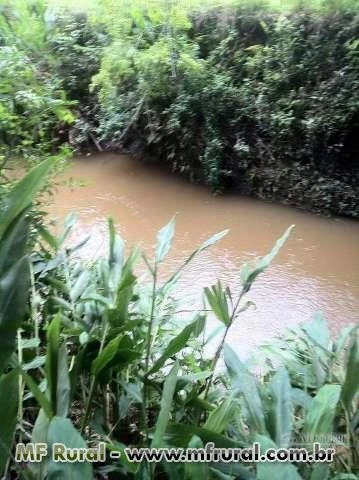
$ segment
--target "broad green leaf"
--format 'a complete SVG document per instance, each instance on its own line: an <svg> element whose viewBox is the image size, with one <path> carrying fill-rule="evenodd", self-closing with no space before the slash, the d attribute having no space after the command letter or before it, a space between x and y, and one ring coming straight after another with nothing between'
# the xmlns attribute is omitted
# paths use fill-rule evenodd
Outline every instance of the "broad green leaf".
<svg viewBox="0 0 359 480"><path fill-rule="evenodd" d="M50 421L43 409L41 408L37 417L35 423L32 433L31 442L36 443L47 443L47 438ZM42 480L46 478L47 472L47 459L45 459L41 462L30 462L29 467L31 471L35 476L36 480Z"/></svg>
<svg viewBox="0 0 359 480"><path fill-rule="evenodd" d="M216 468L211 468L210 471L214 473L216 478L220 480L238 480L236 479L245 480L256 480L256 476L255 476L254 472L247 467L240 463L236 462L218 462L220 463L211 464Z"/></svg>
<svg viewBox="0 0 359 480"><path fill-rule="evenodd" d="M79 299L86 289L88 287L89 281L91 278L90 272L86 269L84 269L77 278L70 292L70 295L72 302L75 302Z"/></svg>
<svg viewBox="0 0 359 480"><path fill-rule="evenodd" d="M17 421L18 405L19 400L18 395L19 390L18 387L18 372L14 370L9 373L5 374L0 377L0 408L1 416L0 441L0 477L3 474L8 458L11 453L13 440Z"/></svg>
<svg viewBox="0 0 359 480"><path fill-rule="evenodd" d="M27 310L27 303L29 292L30 282L29 263L25 256L14 264L4 275L0 277L0 371L5 367L14 349L17 329L19 328Z"/></svg>
<svg viewBox="0 0 359 480"><path fill-rule="evenodd" d="M271 252L263 257L252 267L248 264L244 264L241 271L241 284L242 282L244 292L247 292L250 288L256 277L260 274L269 266L281 249L287 240L294 226L295 225L291 225L286 231L277 241Z"/></svg>
<svg viewBox="0 0 359 480"><path fill-rule="evenodd" d="M354 332L354 335L357 329L357 326L353 324L349 324L349 325L344 326L341 330L337 339L333 347L333 349L336 355L338 355L343 349L346 345L348 341L348 337L349 339Z"/></svg>
<svg viewBox="0 0 359 480"><path fill-rule="evenodd" d="M249 414L248 425L251 431L259 433L266 433L263 404L260 397L256 381L252 374L247 370L233 350L225 343L224 350L224 359L232 384L233 392L239 392L243 395L247 409Z"/></svg>
<svg viewBox="0 0 359 480"><path fill-rule="evenodd" d="M215 468L210 468L210 472L215 476L213 477L219 480L233 480L233 476L232 475L228 475ZM254 478L253 476L252 478Z"/></svg>
<svg viewBox="0 0 359 480"><path fill-rule="evenodd" d="M156 254L156 263L159 263L163 261L168 253L171 247L173 238L175 231L175 217L173 217L168 224L161 228L157 235Z"/></svg>
<svg viewBox="0 0 359 480"><path fill-rule="evenodd" d="M199 253L214 245L219 241L225 236L228 234L229 230L227 229L222 231L215 234L202 243L196 250L197 251L194 252Z"/></svg>
<svg viewBox="0 0 359 480"><path fill-rule="evenodd" d="M4 275L6 271L20 259L25 256L30 223L31 219L26 209L17 217L14 220L9 226L0 241L0 276Z"/></svg>
<svg viewBox="0 0 359 480"><path fill-rule="evenodd" d="M333 431L333 424L336 412L337 405L340 397L341 391L340 385L333 385L327 384L320 388L313 400L306 414L304 425L304 432L310 434L315 438L315 435L325 433L329 433Z"/></svg>
<svg viewBox="0 0 359 480"><path fill-rule="evenodd" d="M257 471L256 480L302 480L298 472L296 467L292 464L288 462L258 462L257 465ZM270 448L278 449L278 445L277 445L269 438L265 436L261 435L256 435L255 440L256 442L260 443L261 451L263 452Z"/></svg>
<svg viewBox="0 0 359 480"><path fill-rule="evenodd" d="M47 441L50 452L54 443L62 443L69 448L87 448L86 443L69 419L55 416L51 421L48 430ZM57 480L61 479L66 480L92 480L93 478L92 466L90 462L54 462L50 456L47 469L48 473L48 480Z"/></svg>
<svg viewBox="0 0 359 480"><path fill-rule="evenodd" d="M311 473L310 480L328 480L330 471L330 465L326 463L317 463L313 465L313 468Z"/></svg>
<svg viewBox="0 0 359 480"><path fill-rule="evenodd" d="M312 321L302 325L302 329L315 344L321 347L325 350L327 350L329 346L330 338L330 332L327 323L324 318L322 312L316 312Z"/></svg>
<svg viewBox="0 0 359 480"><path fill-rule="evenodd" d="M100 354L96 357L92 363L92 372L95 377L98 377L100 373L104 371L104 369L118 365L125 365L133 360L138 357L138 352L133 349L133 344L129 337L120 335L108 342Z"/></svg>
<svg viewBox="0 0 359 480"><path fill-rule="evenodd" d="M124 257L125 245L123 240L115 231L114 223L112 218L108 219L109 237L109 265L111 273L111 281L116 285L120 279L124 262Z"/></svg>
<svg viewBox="0 0 359 480"><path fill-rule="evenodd" d="M189 480L196 479L208 479L208 463L199 461L200 462L187 462L185 465L185 476L184 478ZM188 445L187 449L203 449L204 445L200 437L194 435L191 439Z"/></svg>
<svg viewBox="0 0 359 480"><path fill-rule="evenodd" d="M8 227L17 216L31 204L36 194L40 191L43 186L47 176L54 164L54 160L50 158L31 169L30 171L26 176L16 183L5 199L0 217L0 239Z"/></svg>
<svg viewBox="0 0 359 480"><path fill-rule="evenodd" d="M56 408L56 415L62 417L66 417L68 413L70 398L70 384L67 357L66 346L63 342L59 348L58 355L58 368L57 377Z"/></svg>
<svg viewBox="0 0 359 480"><path fill-rule="evenodd" d="M303 390L299 388L292 388L291 393L292 402L294 406L299 406L305 409L306 411L309 408L312 401L312 397L306 392Z"/></svg>
<svg viewBox="0 0 359 480"><path fill-rule="evenodd" d="M119 383L126 392L129 397L134 401L138 403L142 403L142 392L139 384L137 383L133 383L129 382L119 381Z"/></svg>
<svg viewBox="0 0 359 480"><path fill-rule="evenodd" d="M51 234L47 228L43 225L38 225L37 230L42 239L56 252L57 252L59 248L59 244L55 236Z"/></svg>
<svg viewBox="0 0 359 480"><path fill-rule="evenodd" d="M203 427L207 429L216 433L221 434L228 426L232 420L237 410L237 405L232 395L231 394L228 398L224 399L218 407L211 412L208 418Z"/></svg>
<svg viewBox="0 0 359 480"><path fill-rule="evenodd" d="M179 368L178 362L176 362L168 375L165 380L161 399L160 410L156 423L155 430L151 446L154 448L158 448L163 446L163 439L170 417L171 408L177 380L177 376Z"/></svg>
<svg viewBox="0 0 359 480"><path fill-rule="evenodd" d="M346 367L346 375L345 380L343 386L342 395L342 399L345 406L350 411L351 404L356 395L358 395L359 391L359 340L358 331L356 331L353 343L350 348L349 355Z"/></svg>
<svg viewBox="0 0 359 480"><path fill-rule="evenodd" d="M201 438L204 444L212 442L219 448L236 448L249 446L247 445L248 444L238 440L234 440L220 434L214 432L202 427L198 427L194 425L188 425L183 423L181 424L170 424L167 429L165 437L171 445L186 448L193 435L195 435Z"/></svg>
<svg viewBox="0 0 359 480"><path fill-rule="evenodd" d="M22 371L22 375L25 382L40 406L44 411L49 419L53 418L53 414L52 406L45 394L41 391L39 387L36 383L31 376L24 371Z"/></svg>
<svg viewBox="0 0 359 480"><path fill-rule="evenodd" d="M133 474L137 472L139 468L139 463L134 462L130 462L127 458L125 452L125 448L127 448L127 446L121 443L115 442L110 444L106 444L106 449L110 451L110 452L113 451L120 452L120 457L118 460L119 463L123 465L127 472L133 473Z"/></svg>
<svg viewBox="0 0 359 480"><path fill-rule="evenodd" d="M188 325L174 338L170 341L168 345L165 349L163 353L155 363L149 371L146 376L148 376L158 371L165 363L168 359L183 349L187 344L192 334L196 331L199 326L203 326L203 321L202 316Z"/></svg>
<svg viewBox="0 0 359 480"><path fill-rule="evenodd" d="M71 231L75 225L76 223L76 217L75 213L71 212L66 218L64 224L64 229L58 240L58 243L60 247L63 245Z"/></svg>
<svg viewBox="0 0 359 480"><path fill-rule="evenodd" d="M47 351L45 367L46 377L48 386L49 396L52 405L52 409L55 413L57 409L57 399L58 377L58 362L59 358L60 336L61 315L57 314L52 321L48 327L47 332Z"/></svg>
<svg viewBox="0 0 359 480"><path fill-rule="evenodd" d="M292 428L292 421L293 411L291 393L291 386L289 376L287 370L284 368L279 369L273 377L269 387L271 398L271 404L266 423L268 432L270 433L272 438L278 446L285 448L289 446Z"/></svg>

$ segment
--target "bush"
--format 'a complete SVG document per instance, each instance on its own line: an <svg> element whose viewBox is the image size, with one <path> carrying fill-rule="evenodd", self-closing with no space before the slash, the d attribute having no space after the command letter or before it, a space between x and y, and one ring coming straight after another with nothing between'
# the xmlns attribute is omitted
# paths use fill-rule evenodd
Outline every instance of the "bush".
<svg viewBox="0 0 359 480"><path fill-rule="evenodd" d="M319 12L305 7L295 12L281 14L262 8L256 11L248 6L187 12L191 23L176 21L175 8L155 24L150 5L139 18L134 16L126 31L114 28L114 40L106 49L101 68L94 82L100 93L101 112L98 130L106 144L131 147L143 156L150 156L191 177L207 183L217 192L231 186L265 198L276 199L315 210L358 217L358 150L359 100L357 84L358 66L358 17L354 9L324 10ZM139 31L143 40L138 44Z"/></svg>

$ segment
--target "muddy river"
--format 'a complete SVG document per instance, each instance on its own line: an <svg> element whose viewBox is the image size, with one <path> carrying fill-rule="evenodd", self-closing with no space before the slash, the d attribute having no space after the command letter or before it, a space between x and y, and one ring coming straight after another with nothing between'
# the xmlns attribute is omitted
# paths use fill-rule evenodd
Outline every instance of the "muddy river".
<svg viewBox="0 0 359 480"><path fill-rule="evenodd" d="M144 164L124 155L103 154L74 159L73 165L64 175L64 179L72 181L58 187L49 210L51 219L61 222L69 212L76 211L78 218L72 241L91 235L91 239L81 252L84 257L93 258L107 250L107 217L112 216L120 233L129 247L139 242L150 255L153 249L156 233L173 215L177 214L176 236L169 260L163 268L168 274L200 243L214 233L227 228L231 231L220 243L203 253L187 268L176 289L176 295L184 301L187 309L201 304L203 287L211 285L219 278L234 289L238 288L240 266L245 262L267 253L277 239L289 225L295 224L295 228L285 247L268 270L258 278L247 298L257 305L243 313L231 333L230 343L239 346L244 357L256 345L264 342L276 333L301 322L309 321L317 310L322 310L334 334L345 324L359 322L359 222L340 218L331 219L311 214L292 208L234 195L214 196L205 187L191 184L185 180L151 165Z"/></svg>

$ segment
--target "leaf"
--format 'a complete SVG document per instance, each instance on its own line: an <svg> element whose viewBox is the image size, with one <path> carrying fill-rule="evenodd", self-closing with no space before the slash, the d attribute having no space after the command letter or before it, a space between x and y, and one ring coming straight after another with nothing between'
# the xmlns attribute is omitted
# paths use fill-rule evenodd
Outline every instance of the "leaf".
<svg viewBox="0 0 359 480"><path fill-rule="evenodd" d="M340 385L325 385L320 388L313 400L307 412L304 423L304 432L310 434L314 439L317 434L330 433L333 431L333 426L337 405L340 397L341 389Z"/></svg>
<svg viewBox="0 0 359 480"><path fill-rule="evenodd" d="M60 247L62 246L73 228L76 223L76 217L75 213L71 212L66 218L64 224L64 229L58 240L58 243Z"/></svg>
<svg viewBox="0 0 359 480"><path fill-rule="evenodd" d="M201 438L204 444L213 442L217 448L235 448L247 446L248 445L237 440L233 440L223 435L221 435L202 427L198 427L194 425L188 425L183 423L181 424L172 424L168 426L166 433L166 440L172 445L185 448L194 434Z"/></svg>
<svg viewBox="0 0 359 480"><path fill-rule="evenodd" d="M249 413L249 428L254 431L260 433L266 433L263 405L259 393L255 378L253 376L244 366L234 351L225 343L224 350L224 360L230 377L232 382L233 391L242 393Z"/></svg>
<svg viewBox="0 0 359 480"><path fill-rule="evenodd" d="M259 462L257 465L257 471L256 480L301 480L301 478L297 471L297 468L292 464L288 462L269 462ZM265 451L270 448L278 449L278 447L272 440L265 436L261 435L255 435L255 441L260 443L261 450Z"/></svg>
<svg viewBox="0 0 359 480"><path fill-rule="evenodd" d="M17 422L18 404L19 400L18 395L18 372L14 370L9 373L2 375L0 379L0 411L2 415L0 434L0 476L2 477L7 461L11 453L12 449L13 440Z"/></svg>
<svg viewBox="0 0 359 480"><path fill-rule="evenodd" d="M38 225L37 230L43 240L56 252L57 252L59 248L59 244L55 236L52 235L47 228L43 225Z"/></svg>
<svg viewBox="0 0 359 480"><path fill-rule="evenodd" d="M175 231L175 217L173 217L168 224L161 228L157 235L156 256L156 263L162 262L168 253L171 247L173 238Z"/></svg>
<svg viewBox="0 0 359 480"><path fill-rule="evenodd" d="M48 327L47 332L47 352L46 356L45 369L48 387L49 395L53 411L56 412L57 408L57 394L58 372L58 361L59 353L60 337L60 333L61 315L57 314L52 321Z"/></svg>
<svg viewBox="0 0 359 480"><path fill-rule="evenodd" d="M212 310L216 316L218 320L222 322L224 325L229 326L231 321L228 304L226 290L222 286L221 282L219 280L216 285L209 288L207 286L204 290L207 300Z"/></svg>
<svg viewBox="0 0 359 480"><path fill-rule="evenodd" d="M50 451L54 443L61 443L70 448L87 448L85 441L74 427L69 419L55 416L51 421L48 429L47 442ZM72 480L92 480L93 478L92 466L90 462L53 462L51 454L48 463L48 480L57 480L61 479Z"/></svg>
<svg viewBox="0 0 359 480"><path fill-rule="evenodd" d="M193 334L201 325L203 329L203 321L202 316L188 325L174 338L170 341L168 345L165 349L163 353L148 372L146 375L147 377L152 374L158 371L165 363L168 359L183 349L187 344L192 334Z"/></svg>
<svg viewBox="0 0 359 480"><path fill-rule="evenodd" d="M223 432L227 428L234 416L237 410L237 406L234 400L232 394L228 398L224 399L220 405L215 409L211 412L208 418L203 427L209 430L219 434Z"/></svg>
<svg viewBox="0 0 359 480"><path fill-rule="evenodd" d="M126 392L129 397L134 401L141 404L143 400L142 399L142 392L140 387L139 384L129 382L119 381L119 383Z"/></svg>
<svg viewBox="0 0 359 480"><path fill-rule="evenodd" d="M50 421L46 415L43 409L40 409L39 413L36 419L31 438L31 443L47 443L47 438ZM47 468L47 459L44 459L40 462L29 462L29 468L37 480L41 480L46 478Z"/></svg>
<svg viewBox="0 0 359 480"><path fill-rule="evenodd" d="M227 234L229 230L225 230L213 235L192 252L188 258L181 265L171 276L164 284L161 289L163 294L167 294L176 282L178 279L183 269L193 260L195 256L216 243L221 239Z"/></svg>
<svg viewBox="0 0 359 480"><path fill-rule="evenodd" d="M277 241L271 252L260 259L252 269L248 264L244 264L240 274L244 292L247 292L250 288L256 277L261 273L269 266L281 249L287 240L294 226L295 225L291 225L286 231Z"/></svg>
<svg viewBox="0 0 359 480"><path fill-rule="evenodd" d="M301 328L316 345L320 346L323 350L327 350L329 346L330 338L330 332L327 323L324 318L322 312L316 312L312 321L307 323L303 324Z"/></svg>
<svg viewBox="0 0 359 480"><path fill-rule="evenodd" d="M208 239L204 242L197 248L196 253L199 253L205 250L211 246L212 246L222 239L222 238L228 234L229 231L230 230L226 229L222 231L215 234Z"/></svg>
<svg viewBox="0 0 359 480"><path fill-rule="evenodd" d="M95 377L98 377L101 372L105 369L120 364L125 365L133 360L139 356L138 352L133 350L133 344L129 337L120 335L108 342L108 343L99 355L93 360L92 365L92 372Z"/></svg>
<svg viewBox="0 0 359 480"><path fill-rule="evenodd" d="M36 194L40 191L44 184L46 177L54 165L54 160L50 158L31 169L27 175L15 184L15 185L8 194L3 203L3 207L0 217L0 239L6 230L15 218L24 210L29 207Z"/></svg>
<svg viewBox="0 0 359 480"><path fill-rule="evenodd" d="M23 257L14 264L0 279L0 370L4 368L11 355L14 350L16 333L26 312L29 288L30 284L29 266L27 258Z"/></svg>
<svg viewBox="0 0 359 480"><path fill-rule="evenodd" d="M76 302L81 296L84 292L88 285L89 281L91 277L90 272L86 269L84 269L77 278L71 290L70 295L72 302Z"/></svg>
<svg viewBox="0 0 359 480"><path fill-rule="evenodd" d="M272 401L270 411L268 412L267 429L271 434L272 438L279 447L288 448L291 438L293 409L291 395L291 386L289 376L287 370L284 368L279 369L273 377L269 387Z"/></svg>
<svg viewBox="0 0 359 480"><path fill-rule="evenodd" d="M67 358L66 345L63 343L60 347L58 353L58 364L57 381L56 404L56 415L62 417L66 417L68 412L70 399L70 384Z"/></svg>
<svg viewBox="0 0 359 480"><path fill-rule="evenodd" d="M20 259L25 256L30 224L31 220L26 209L10 224L0 241L0 268L1 276Z"/></svg>
<svg viewBox="0 0 359 480"><path fill-rule="evenodd" d="M342 399L345 406L350 411L351 404L356 395L359 393L359 342L358 331L356 331L354 340L349 352L349 355L346 368L346 375L345 380L343 386L342 395Z"/></svg>
<svg viewBox="0 0 359 480"><path fill-rule="evenodd" d="M53 418L53 413L52 406L45 394L41 391L39 387L30 375L29 375L24 371L22 371L22 376L25 382L35 398L49 419Z"/></svg>
<svg viewBox="0 0 359 480"><path fill-rule="evenodd" d="M132 473L136 473L138 471L140 464L135 462L130 462L127 458L125 452L125 448L126 450L127 446L121 443L115 442L110 444L106 444L106 446L107 450L112 451L120 452L120 456L118 460L118 462L122 464L128 472Z"/></svg>
<svg viewBox="0 0 359 480"><path fill-rule="evenodd" d="M165 380L161 399L160 410L157 420L154 434L151 446L153 448L157 448L162 447L163 438L165 433L170 416L172 402L177 380L177 375L179 368L178 362L176 362L168 375Z"/></svg>
<svg viewBox="0 0 359 480"><path fill-rule="evenodd" d="M330 467L329 464L325 463L318 463L314 465L313 466L310 478L310 480L328 480L330 471Z"/></svg>
<svg viewBox="0 0 359 480"><path fill-rule="evenodd" d="M312 397L306 392L303 390L299 388L292 388L291 392L292 402L294 406L299 406L305 409L307 411L312 401Z"/></svg>
<svg viewBox="0 0 359 480"><path fill-rule="evenodd" d="M198 462L187 462L185 465L185 479L191 480L194 479L208 479L208 463L200 461ZM202 441L198 436L194 435L191 439L188 445L187 449L204 449L204 445Z"/></svg>
<svg viewBox="0 0 359 480"><path fill-rule="evenodd" d="M111 279L113 283L117 285L117 283L120 279L124 262L124 253L125 245L123 240L120 236L116 234L114 226L113 218L108 219L109 237L109 265L111 273Z"/></svg>

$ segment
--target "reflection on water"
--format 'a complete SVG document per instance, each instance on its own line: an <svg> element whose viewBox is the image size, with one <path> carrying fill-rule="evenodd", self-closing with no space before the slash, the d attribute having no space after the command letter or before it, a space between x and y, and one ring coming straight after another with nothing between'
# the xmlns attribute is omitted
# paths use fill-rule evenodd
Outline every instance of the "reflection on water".
<svg viewBox="0 0 359 480"><path fill-rule="evenodd" d="M84 187L77 186L72 190L66 186L60 187L55 195L54 204L49 207L50 216L61 221L71 211L76 211L78 219L73 241L91 233L91 239L81 254L92 259L107 250L107 216L113 216L119 232L130 246L138 242L151 252L157 230L177 213L177 231L171 257L165 266L166 273L170 273L193 248L215 232L229 228L230 234L217 245L204 252L188 267L178 285L177 295L185 299L188 307L201 304L203 287L211 285L218 277L235 290L239 282L239 270L242 263L268 252L275 241L290 224L297 225L289 241L274 263L256 282L248 296L256 305L242 314L232 331L230 342L239 346L245 356L254 345L261 343L275 333L300 322L310 320L316 310L322 309L334 332L342 325L359 321L359 223L343 219L327 219L291 208L233 195L213 197L205 187L190 184L184 180L152 166L142 164L124 155L103 154L74 160L74 166L64 175L86 183Z"/></svg>

